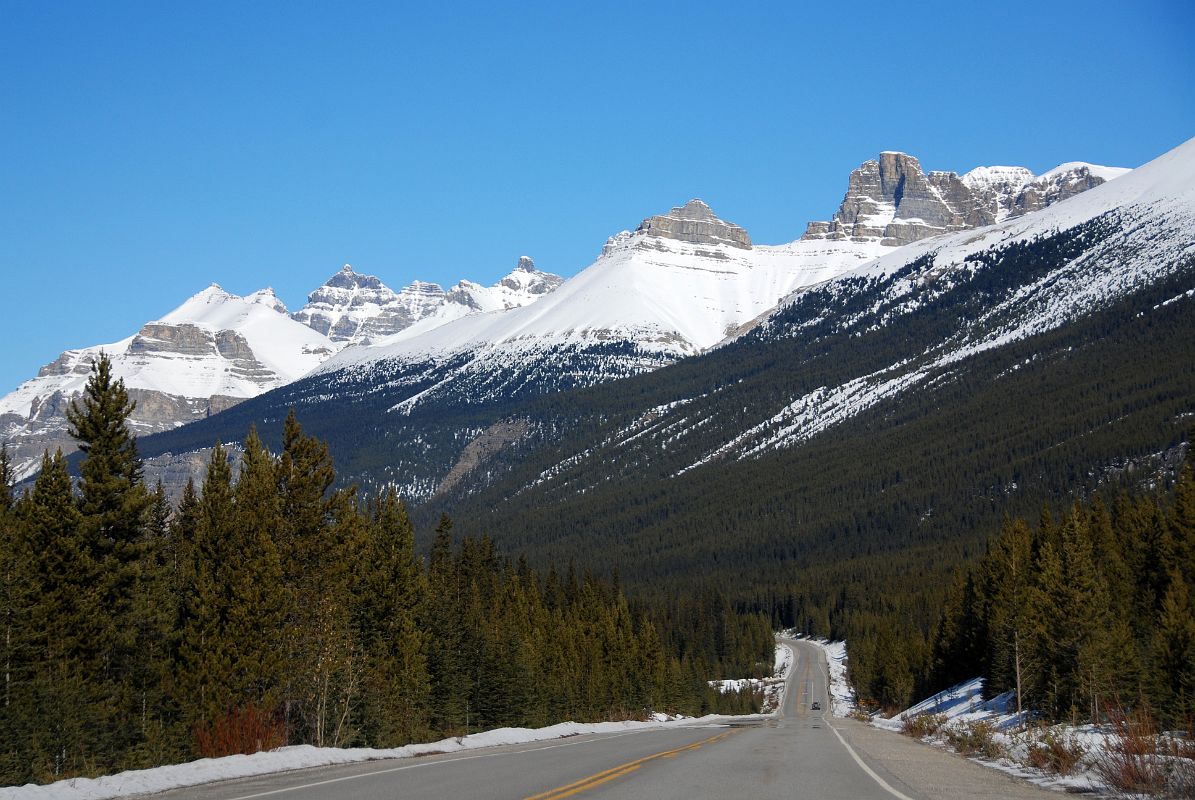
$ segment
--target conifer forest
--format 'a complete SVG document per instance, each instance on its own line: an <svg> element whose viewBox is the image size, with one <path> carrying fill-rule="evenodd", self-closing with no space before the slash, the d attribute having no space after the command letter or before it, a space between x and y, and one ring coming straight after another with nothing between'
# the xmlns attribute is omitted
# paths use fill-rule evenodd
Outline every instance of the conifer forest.
<svg viewBox="0 0 1195 800"><path fill-rule="evenodd" d="M272 455L251 431L237 470L222 445L214 448L201 486L188 485L176 509L159 486L146 486L128 420L133 404L102 358L68 418L83 455L75 484L62 453L46 454L34 486L14 497L8 454L0 449L0 664L4 676L0 714L0 783L42 782L296 744L388 747L501 726L541 726L564 720L592 721L644 718L652 712L753 712L761 699L750 691L718 693L708 683L716 677L768 674L772 667L772 631L766 616L737 613L716 590L655 607L628 600L615 577L595 577L566 564L541 572L497 552L488 536L456 539L450 518L441 517L426 558L415 552L415 531L401 500L391 490L368 498L339 483L325 444L304 434L293 413L285 420L281 452Z"/></svg>

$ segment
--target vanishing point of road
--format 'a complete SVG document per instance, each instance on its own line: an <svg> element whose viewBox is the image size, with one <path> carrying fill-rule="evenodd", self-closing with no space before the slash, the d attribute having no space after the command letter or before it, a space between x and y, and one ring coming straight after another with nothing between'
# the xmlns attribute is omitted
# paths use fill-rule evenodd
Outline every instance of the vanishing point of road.
<svg viewBox="0 0 1195 800"><path fill-rule="evenodd" d="M802 641L783 639L794 653L781 708L774 716L724 717L720 722L594 735L410 759L386 760L293 771L209 784L155 795L159 798L205 800L247 800L266 797L281 800L370 800L464 798L547 800L578 798L690 800L697 798L748 798L796 800L924 800L1049 798L1056 796L1007 775L861 722L832 718L812 704L828 709L826 667L821 649Z"/></svg>

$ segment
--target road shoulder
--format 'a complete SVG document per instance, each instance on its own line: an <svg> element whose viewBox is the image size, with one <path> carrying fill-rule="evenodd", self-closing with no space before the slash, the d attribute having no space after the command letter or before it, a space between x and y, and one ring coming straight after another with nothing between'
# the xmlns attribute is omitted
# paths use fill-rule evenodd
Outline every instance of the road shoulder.
<svg viewBox="0 0 1195 800"><path fill-rule="evenodd" d="M926 800L957 800L962 797L980 800L1039 800L1043 798L1056 798L1057 794L995 769L989 768L958 755L928 745L909 737L883 730L857 720L834 718L832 724L865 761L881 767Z"/></svg>

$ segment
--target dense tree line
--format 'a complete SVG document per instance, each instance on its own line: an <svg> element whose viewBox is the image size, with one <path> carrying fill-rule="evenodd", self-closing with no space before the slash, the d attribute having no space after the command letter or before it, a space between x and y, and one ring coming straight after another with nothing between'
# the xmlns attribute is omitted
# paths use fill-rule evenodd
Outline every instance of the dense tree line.
<svg viewBox="0 0 1195 800"><path fill-rule="evenodd" d="M1195 459L1187 460L1171 498L1119 496L1110 508L1098 497L1088 505L1076 504L1057 522L1045 511L1034 527L1019 519L1009 519L985 556L955 575L933 640L930 663L933 681L940 686L983 674L987 695L1015 690L1018 704L1053 719L1099 721L1110 711L1146 704L1164 725L1176 726L1189 721L1195 713L1195 533Z"/></svg>
<svg viewBox="0 0 1195 800"><path fill-rule="evenodd" d="M386 414L406 389L341 377L299 382L198 425L155 437L158 448L178 451L208 443L221 427L237 439L252 421L279 417L297 403L306 423L330 439L339 463L363 486L409 477L411 464L431 464L430 494L473 434L502 419L526 420L530 434L492 457L471 479L410 509L423 545L444 510L471 536L489 532L504 552L523 552L537 569L573 561L603 573L617 569L627 591L660 607L706 583L719 587L735 611L763 615L776 626L849 639L854 672L869 699L894 708L936 687L931 655L934 634L956 567L982 557L1005 515L1033 518L1044 503L1170 478L1195 394L1195 317L1187 300L1195 264L1189 256L1169 273L1063 326L934 369L917 389L881 403L795 447L744 460L720 459L676 475L798 396L885 368L939 343L963 318L972 319L1118 230L1111 216L1058 234L974 254L984 268L912 283L909 295L887 296L892 284L859 278L813 290L749 336L660 370L598 386L478 407L429 402L404 415ZM687 435L665 442L644 436L626 442L614 435L661 407L700 422ZM340 392L355 411L351 416L324 398ZM928 263L912 264L893 280L913 280ZM918 301L915 313L889 314L908 298ZM854 335L841 335L842 320L852 320Z"/></svg>
<svg viewBox="0 0 1195 800"><path fill-rule="evenodd" d="M886 580L882 570L872 571L881 599L865 597L832 569L822 572L832 587L838 579L838 595L804 591L758 597L753 606L772 609L778 626L792 624L804 632L846 638L850 660L850 677L864 706L899 711L916 699L977 676L984 676L987 695L1013 690L1022 709L1058 721L1103 719L1110 710L1140 707L1144 702L1165 725L1181 724L1195 714L1195 512L1195 450L1188 445L1187 458L1171 488L1159 494L1096 492L1087 504L1074 503L1057 521L1047 506L1032 525L1020 517L1008 517L982 554L967 560L943 580L924 580L928 573L911 572L911 581Z"/></svg>
<svg viewBox="0 0 1195 800"><path fill-rule="evenodd" d="M442 517L427 561L416 555L414 527L393 490L363 500L352 487L340 487L325 444L304 434L292 413L285 422L280 452L274 456L251 430L237 475L223 446L214 448L202 487L188 486L177 509L143 482L136 444L125 423L133 404L102 358L69 419L84 456L76 486L61 453L45 456L34 486L14 499L7 453L0 447L0 637L3 695L0 710L0 783L42 781L288 744L391 746L498 726L641 717L650 712L746 711L756 707L754 695L716 694L707 683L722 667L748 670L772 656L767 619L735 615L716 592L707 596L708 622L689 618L701 609L676 605L659 611L629 603L617 585L570 571L541 573L499 555L489 537L453 539L451 519Z"/></svg>

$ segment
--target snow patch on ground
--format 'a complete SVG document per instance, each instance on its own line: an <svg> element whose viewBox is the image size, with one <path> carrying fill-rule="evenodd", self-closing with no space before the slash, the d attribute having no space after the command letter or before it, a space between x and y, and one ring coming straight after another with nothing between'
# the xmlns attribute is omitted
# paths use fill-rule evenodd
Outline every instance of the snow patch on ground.
<svg viewBox="0 0 1195 800"><path fill-rule="evenodd" d="M504 728L430 743L409 745L391 749L355 748L319 748L308 745L283 747L267 752L193 761L188 763L120 773L93 779L79 778L61 781L51 784L0 788L0 800L100 800L159 792L219 781L314 767L387 759L408 758L504 745L521 744L586 734L611 733L661 728L683 724L715 723L724 718L712 715L700 718L681 718L658 714L650 721L587 723L566 722L540 729Z"/></svg>
<svg viewBox="0 0 1195 800"><path fill-rule="evenodd" d="M794 653L788 645L777 642L774 654L774 667L772 675L766 678L751 678L729 679L710 681L711 686L723 693L748 689L763 691L762 714L777 714L783 702L785 684L794 659Z"/></svg>
<svg viewBox="0 0 1195 800"><path fill-rule="evenodd" d="M1016 713L1014 692L1009 692L984 700L982 678L975 678L947 689L890 718L875 717L870 721L875 727L902 733L906 720L925 715L940 715L943 725L933 734L923 737L922 742L950 750L949 737L951 731L963 731L978 725L989 726L995 747L1003 754L997 758L970 757L973 761L1029 781L1042 787L1073 793L1102 793L1111 791L1095 767L1116 745L1116 732L1109 725L1038 725ZM1062 775L1029 766L1029 750L1048 736L1082 750L1083 756L1071 775Z"/></svg>
<svg viewBox="0 0 1195 800"><path fill-rule="evenodd" d="M100 800L161 792L219 781L308 768L386 759L408 758L504 745L523 744L587 734L615 733L686 725L719 724L726 716L712 715L696 718L654 713L650 720L595 723L567 722L539 729L504 728L434 742L389 749L361 748L319 748L309 745L291 746L253 754L204 759L182 764L125 772L93 779L79 778L60 781L52 784L0 788L0 800ZM759 679L742 679L710 682L724 691L748 685L760 685L765 693L765 714L780 709L785 681L794 659L791 647L778 643L775 650L773 677Z"/></svg>

